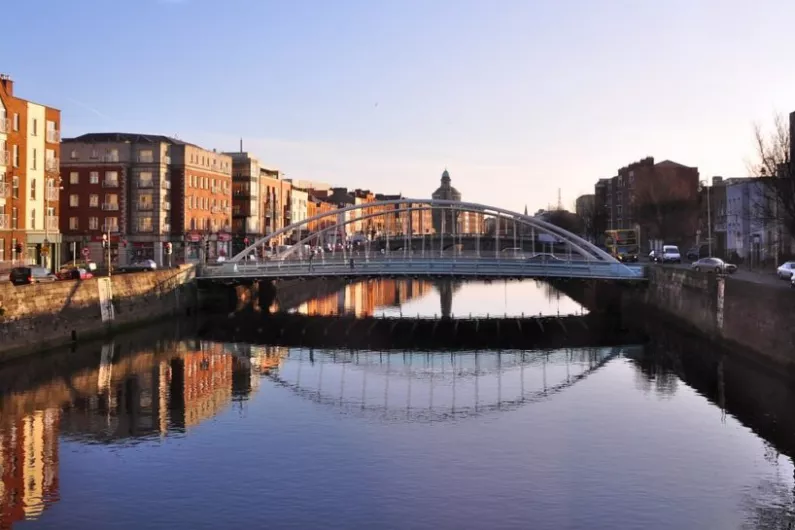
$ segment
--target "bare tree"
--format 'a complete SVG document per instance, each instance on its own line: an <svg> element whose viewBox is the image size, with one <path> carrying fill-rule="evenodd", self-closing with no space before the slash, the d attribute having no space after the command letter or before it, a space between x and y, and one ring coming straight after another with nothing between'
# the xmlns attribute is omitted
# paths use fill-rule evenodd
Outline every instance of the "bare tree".
<svg viewBox="0 0 795 530"><path fill-rule="evenodd" d="M773 131L766 132L757 124L754 129L756 159L749 168L752 175L757 176L763 192L754 195L749 205L749 217L767 227L773 225L779 227L791 237L795 237L795 168L791 162L791 127L789 122L781 113L774 116Z"/></svg>
<svg viewBox="0 0 795 530"><path fill-rule="evenodd" d="M692 235L697 225L698 213L698 202L694 197L690 197L685 190L679 188L672 182L667 179L657 178L649 178L638 183L631 210L632 216L641 228L644 239L656 239L673 242L677 241L683 242Z"/></svg>

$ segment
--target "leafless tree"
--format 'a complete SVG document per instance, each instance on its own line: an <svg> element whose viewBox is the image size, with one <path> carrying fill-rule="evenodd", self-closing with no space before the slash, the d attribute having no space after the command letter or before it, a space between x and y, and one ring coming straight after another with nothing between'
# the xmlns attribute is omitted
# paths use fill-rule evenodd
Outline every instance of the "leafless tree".
<svg viewBox="0 0 795 530"><path fill-rule="evenodd" d="M795 168L791 162L791 132L789 120L780 113L774 116L773 130L766 132L757 124L754 129L756 157L749 169L752 175L759 177L758 181L763 188L762 192L755 195L749 206L751 210L748 214L751 219L764 226L776 225L792 237L795 237Z"/></svg>

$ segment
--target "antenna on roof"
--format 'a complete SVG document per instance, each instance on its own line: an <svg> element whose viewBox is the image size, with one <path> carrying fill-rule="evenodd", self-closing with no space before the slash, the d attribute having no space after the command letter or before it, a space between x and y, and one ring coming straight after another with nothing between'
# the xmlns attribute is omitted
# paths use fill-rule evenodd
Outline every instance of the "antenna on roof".
<svg viewBox="0 0 795 530"><path fill-rule="evenodd" d="M240 153L243 153L243 140L241 136L240 141Z"/></svg>

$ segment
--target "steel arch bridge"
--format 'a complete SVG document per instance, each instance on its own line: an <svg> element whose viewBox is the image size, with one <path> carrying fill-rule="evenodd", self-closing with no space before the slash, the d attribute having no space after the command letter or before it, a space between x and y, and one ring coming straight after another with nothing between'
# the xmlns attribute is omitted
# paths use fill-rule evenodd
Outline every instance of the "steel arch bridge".
<svg viewBox="0 0 795 530"><path fill-rule="evenodd" d="M257 240L226 262L203 267L199 274L200 278L229 281L260 278L363 277L401 277L522 278L583 278L643 280L643 267L623 264L589 241L546 221L502 208L476 203L439 199L400 198L353 205L318 214L287 226ZM339 242L340 234L347 234L350 225L361 227L361 223L380 217L387 218L382 226L393 225L375 241L367 239L353 250L343 245L340 251L322 252L316 258L305 251L307 244L329 241ZM440 233L417 232L413 222L414 213L422 215L442 211ZM461 213L475 213L481 224L474 232L465 234L457 229L457 220ZM293 234L300 234L293 246L276 247L275 243ZM487 219L492 219L494 230L487 234L484 226ZM444 221L453 218L451 231L445 230ZM308 229L319 225L315 232ZM263 258L252 261L251 256Z"/></svg>

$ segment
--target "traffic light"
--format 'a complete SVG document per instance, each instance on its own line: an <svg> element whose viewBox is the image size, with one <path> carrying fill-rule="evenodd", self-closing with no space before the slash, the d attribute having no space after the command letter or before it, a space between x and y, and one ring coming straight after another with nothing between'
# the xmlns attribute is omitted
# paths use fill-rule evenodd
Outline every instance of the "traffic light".
<svg viewBox="0 0 795 530"><path fill-rule="evenodd" d="M208 257L209 257L210 249L210 241L209 239L205 241L205 256Z"/></svg>

